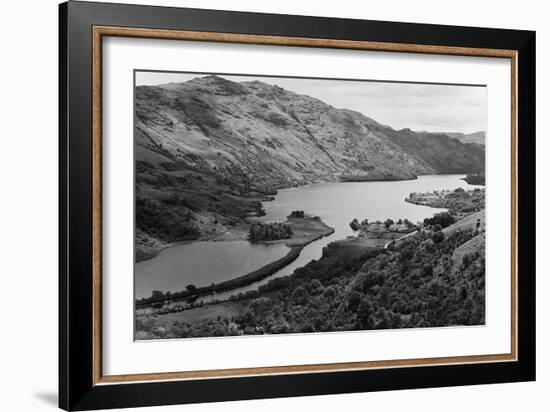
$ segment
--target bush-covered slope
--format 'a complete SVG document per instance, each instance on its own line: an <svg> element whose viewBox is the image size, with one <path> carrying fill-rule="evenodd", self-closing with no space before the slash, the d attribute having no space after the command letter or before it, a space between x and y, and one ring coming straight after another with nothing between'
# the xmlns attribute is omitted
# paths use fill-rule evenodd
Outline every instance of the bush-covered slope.
<svg viewBox="0 0 550 412"><path fill-rule="evenodd" d="M335 242L325 250L321 259L296 270L292 276L277 278L260 287L259 292L249 292L248 297L237 302L240 311L227 317L222 316L202 322L169 322L142 318L138 323L138 330L145 339L155 337L153 329L157 323L162 324L165 331L169 329L170 337L213 336L224 335L336 331L464 325L479 325L485 323L485 238L483 212L478 212L440 231L425 230L400 242L391 249L358 250L346 248L342 242Z"/></svg>

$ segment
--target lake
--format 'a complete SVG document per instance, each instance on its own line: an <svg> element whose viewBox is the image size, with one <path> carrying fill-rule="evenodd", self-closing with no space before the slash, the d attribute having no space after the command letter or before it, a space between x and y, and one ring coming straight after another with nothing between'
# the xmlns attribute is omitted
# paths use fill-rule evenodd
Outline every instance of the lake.
<svg viewBox="0 0 550 412"><path fill-rule="evenodd" d="M136 284L135 289L137 298L150 296L153 290L177 292L185 289L186 285L206 286L243 275L258 269L273 261L285 256L290 249L284 244L269 245L253 244L245 240L235 241L195 241L176 245L163 250L153 258L136 264L135 273Z"/></svg>
<svg viewBox="0 0 550 412"><path fill-rule="evenodd" d="M386 182L344 182L320 183L294 188L280 190L273 201L264 202L265 216L257 219L265 222L284 221L292 210L302 210L308 214L319 216L328 225L336 229L333 234L307 245L296 260L268 278L245 287L216 295L215 299L223 299L237 293L256 289L259 285L267 283L270 279L291 274L295 269L321 257L323 247L334 240L341 239L354 234L349 225L350 221L355 218L361 221L366 218L370 221L391 219L407 218L414 223L443 210L408 203L403 200L412 192L420 192L455 189L459 187L471 189L477 186L467 184L462 178L466 175L427 175L414 180ZM243 241L216 242L212 241L198 241L178 245L165 249L152 259L135 264L136 298L150 296L152 290L170 291L174 292L182 290L189 284L204 286L243 275L259 268L283 256L289 251L285 245L258 245Z"/></svg>

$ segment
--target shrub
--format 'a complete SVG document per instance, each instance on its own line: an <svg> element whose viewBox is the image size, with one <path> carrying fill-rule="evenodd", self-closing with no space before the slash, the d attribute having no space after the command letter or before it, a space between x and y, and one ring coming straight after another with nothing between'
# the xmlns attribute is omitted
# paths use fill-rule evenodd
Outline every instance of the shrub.
<svg viewBox="0 0 550 412"><path fill-rule="evenodd" d="M162 338L166 337L167 332L165 328L160 326L156 326L151 329L151 333L156 337Z"/></svg>

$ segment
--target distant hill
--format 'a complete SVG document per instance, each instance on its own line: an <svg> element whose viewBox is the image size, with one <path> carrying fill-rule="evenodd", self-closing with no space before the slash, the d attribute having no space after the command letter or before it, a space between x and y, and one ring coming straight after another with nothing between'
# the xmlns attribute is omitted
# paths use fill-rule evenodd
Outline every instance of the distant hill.
<svg viewBox="0 0 550 412"><path fill-rule="evenodd" d="M144 160L164 169L195 169L205 173L221 175L236 174L258 184L279 187L305 183L319 179L332 179L342 176L356 176L364 180L382 180L405 179L428 173L466 173L484 170L484 152L479 148L460 144L439 134L417 133L407 129L397 131L354 111L334 108L317 99L257 81L238 83L214 76L208 76L181 83L172 83L160 86L142 86L136 88L136 131L137 161Z"/></svg>
<svg viewBox="0 0 550 412"><path fill-rule="evenodd" d="M458 139L461 143L472 143L481 145L485 147L485 141L486 135L484 131L473 132L475 133L466 134L457 132L451 133L443 133L452 138Z"/></svg>
<svg viewBox="0 0 550 412"><path fill-rule="evenodd" d="M215 232L228 223L260 212L261 201L278 189L318 181L357 180L392 180L411 179L422 174L447 173L474 173L484 170L484 147L476 144L465 144L447 134L416 132L407 129L395 130L355 111L335 108L317 99L258 81L237 83L215 76L205 76L182 83L172 83L156 86L137 86L135 92L135 115L136 194L139 204L137 216L138 229L149 235L167 240L195 237L208 231Z"/></svg>

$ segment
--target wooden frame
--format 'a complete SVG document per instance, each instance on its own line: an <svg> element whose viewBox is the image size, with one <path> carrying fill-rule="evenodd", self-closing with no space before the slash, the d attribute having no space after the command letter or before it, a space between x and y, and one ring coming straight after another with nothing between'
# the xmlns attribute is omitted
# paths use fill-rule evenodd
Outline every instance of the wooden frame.
<svg viewBox="0 0 550 412"><path fill-rule="evenodd" d="M265 15L198 10L71 2L60 7L60 137L60 406L68 410L284 396L511 381L534 380L534 277L517 273L534 274L534 231L524 227L534 227L534 103L534 33L528 32L422 25L391 23ZM512 105L511 109L512 151L512 263L512 330L510 354L310 365L151 374L102 376L101 287L102 278L101 195L102 180L101 165L101 45L103 36L132 37L291 46L334 48L509 58L512 63ZM342 383L329 388L328 381L335 379ZM518 188L520 180L523 184L520 198ZM320 34L331 33L331 38Z"/></svg>

